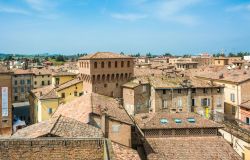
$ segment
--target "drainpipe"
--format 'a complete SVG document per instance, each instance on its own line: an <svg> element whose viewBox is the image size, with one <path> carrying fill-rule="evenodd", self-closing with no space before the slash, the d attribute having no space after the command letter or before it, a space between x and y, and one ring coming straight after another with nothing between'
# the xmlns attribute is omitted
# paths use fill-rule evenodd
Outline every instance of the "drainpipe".
<svg viewBox="0 0 250 160"><path fill-rule="evenodd" d="M187 106L188 112L192 112L191 111L192 102L191 104L192 101L192 95L191 97L192 92L191 88L188 88L187 102Z"/></svg>
<svg viewBox="0 0 250 160"><path fill-rule="evenodd" d="M240 118L239 115L239 98L238 87L238 83L237 85L237 118L239 119Z"/></svg>

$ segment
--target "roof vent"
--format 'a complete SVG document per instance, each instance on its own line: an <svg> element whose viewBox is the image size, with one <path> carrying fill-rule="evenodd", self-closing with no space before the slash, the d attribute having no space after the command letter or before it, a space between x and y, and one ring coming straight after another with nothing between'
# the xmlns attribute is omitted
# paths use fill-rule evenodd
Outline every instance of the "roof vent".
<svg viewBox="0 0 250 160"><path fill-rule="evenodd" d="M195 119L193 118L187 118L188 122L193 123L195 123Z"/></svg>
<svg viewBox="0 0 250 160"><path fill-rule="evenodd" d="M160 121L161 124L167 124L168 122L169 121L165 118L162 118Z"/></svg>
<svg viewBox="0 0 250 160"><path fill-rule="evenodd" d="M176 118L173 120L177 123L182 123L182 120L178 118Z"/></svg>

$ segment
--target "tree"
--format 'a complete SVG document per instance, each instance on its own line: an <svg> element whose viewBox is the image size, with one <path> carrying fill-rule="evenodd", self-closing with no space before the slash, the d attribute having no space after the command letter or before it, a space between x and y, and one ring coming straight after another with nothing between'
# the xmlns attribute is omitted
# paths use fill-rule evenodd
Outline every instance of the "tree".
<svg viewBox="0 0 250 160"><path fill-rule="evenodd" d="M59 61L64 62L65 60L64 56L63 55L59 55L56 57L56 61Z"/></svg>
<svg viewBox="0 0 250 160"><path fill-rule="evenodd" d="M170 53L166 53L162 56L168 57L172 57L172 54Z"/></svg>
<svg viewBox="0 0 250 160"><path fill-rule="evenodd" d="M120 55L124 55L124 52L121 52Z"/></svg>
<svg viewBox="0 0 250 160"><path fill-rule="evenodd" d="M150 52L146 54L146 57L151 58L153 57L151 53Z"/></svg>

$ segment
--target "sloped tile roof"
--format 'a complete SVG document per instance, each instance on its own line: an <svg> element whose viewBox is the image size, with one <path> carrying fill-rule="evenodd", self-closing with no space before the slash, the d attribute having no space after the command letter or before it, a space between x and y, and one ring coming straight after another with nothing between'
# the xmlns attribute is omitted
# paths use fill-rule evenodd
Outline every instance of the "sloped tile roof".
<svg viewBox="0 0 250 160"><path fill-rule="evenodd" d="M113 142L112 143L112 147L115 155L115 159L118 160L140 160L140 158L138 152L135 150L126 146L124 146L120 144Z"/></svg>
<svg viewBox="0 0 250 160"><path fill-rule="evenodd" d="M112 119L126 123L130 124L134 124L130 118L125 110L119 103L117 100L111 97L105 96L99 94L93 93L89 93L76 98L70 102L60 106L58 108L54 114L55 116L62 115L73 118L79 121L86 123L88 123L89 114L92 113L99 115L101 115L101 110L106 110L107 115Z"/></svg>
<svg viewBox="0 0 250 160"><path fill-rule="evenodd" d="M120 58L134 58L129 56L113 53L111 52L98 52L96 53L87 55L79 58L80 59L106 59L115 58L113 59Z"/></svg>
<svg viewBox="0 0 250 160"><path fill-rule="evenodd" d="M67 82L62 84L56 88L56 91L60 91L60 90L64 89L73 85L75 85L79 83L83 83L81 82L83 81L77 78L73 79Z"/></svg>
<svg viewBox="0 0 250 160"><path fill-rule="evenodd" d="M158 138L148 138L146 139L147 143L144 143L144 147L146 151L147 157L148 160L170 159L171 160L201 160L199 159L206 160L240 160L242 159L233 149L223 138L224 137L214 136L207 136L203 137L180 137Z"/></svg>
<svg viewBox="0 0 250 160"><path fill-rule="evenodd" d="M135 120L141 129L153 129L178 128L222 128L223 126L213 121L203 118L200 116L196 114L192 113L167 113L164 112L160 113L146 113L136 114L135 116ZM193 118L195 119L195 123L189 123L187 119L189 118ZM167 123L166 124L162 124L161 121L161 119L166 119L167 121ZM181 121L181 123L176 123L174 120L176 119L180 119Z"/></svg>
<svg viewBox="0 0 250 160"><path fill-rule="evenodd" d="M103 137L102 132L100 129L95 127L78 121L71 118L66 117L62 116L57 116L45 121L39 122L41 123L34 124L25 128L18 130L13 136L12 134L12 138L34 138L43 137L47 135L69 138L75 137L94 138L99 138Z"/></svg>

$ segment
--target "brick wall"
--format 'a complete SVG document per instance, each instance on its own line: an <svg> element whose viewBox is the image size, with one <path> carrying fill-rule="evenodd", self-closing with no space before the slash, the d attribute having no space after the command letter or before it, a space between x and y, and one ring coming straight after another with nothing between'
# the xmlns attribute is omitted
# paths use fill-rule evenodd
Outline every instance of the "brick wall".
<svg viewBox="0 0 250 160"><path fill-rule="evenodd" d="M0 74L0 136L3 135L11 135L12 131L12 78L11 74ZM2 87L8 87L8 116L6 117L2 117Z"/></svg>
<svg viewBox="0 0 250 160"><path fill-rule="evenodd" d="M50 138L52 139L10 139L0 140L0 159L7 159L11 160L18 159L40 159L44 160L51 159L55 160L68 159L85 159L94 160L103 159L104 155L104 139L56 139Z"/></svg>

